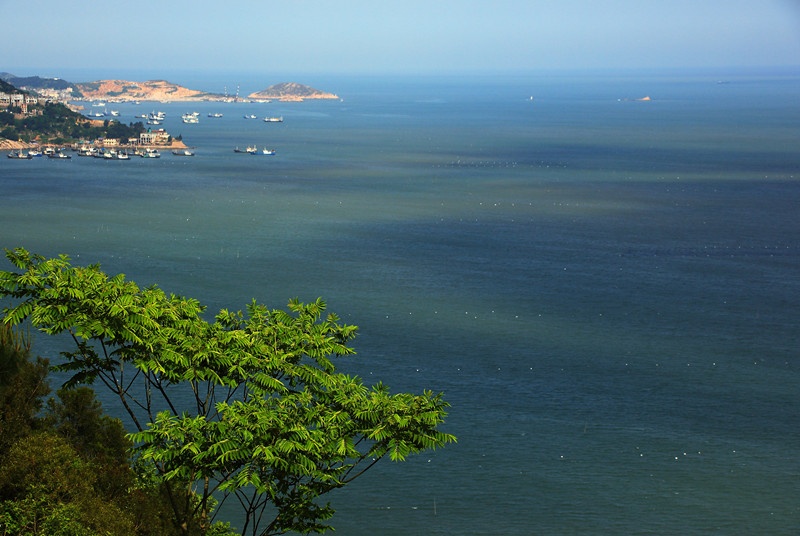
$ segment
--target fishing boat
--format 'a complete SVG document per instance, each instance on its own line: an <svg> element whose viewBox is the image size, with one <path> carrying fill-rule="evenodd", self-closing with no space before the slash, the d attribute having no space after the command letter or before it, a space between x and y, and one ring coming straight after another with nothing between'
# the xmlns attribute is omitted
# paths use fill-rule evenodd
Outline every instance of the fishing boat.
<svg viewBox="0 0 800 536"><path fill-rule="evenodd" d="M208 116L210 118L219 118L223 117L223 114L221 113L209 113Z"/></svg>
<svg viewBox="0 0 800 536"><path fill-rule="evenodd" d="M16 151L8 152L7 157L11 159L32 159L32 156L27 153L26 153L21 150Z"/></svg>
<svg viewBox="0 0 800 536"><path fill-rule="evenodd" d="M267 149L268 148L263 148L260 154L265 155L270 155L270 156L275 154L275 150Z"/></svg>
<svg viewBox="0 0 800 536"><path fill-rule="evenodd" d="M140 154L141 157L146 158L160 158L161 154L160 153L157 149L153 149L147 148L144 152Z"/></svg>
<svg viewBox="0 0 800 536"><path fill-rule="evenodd" d="M257 150L257 146L253 145L254 146L248 146L244 149L241 149L241 148L237 146L234 148L234 152L237 153L256 154Z"/></svg>
<svg viewBox="0 0 800 536"><path fill-rule="evenodd" d="M181 149L179 150L174 150L173 149L172 154L176 156L194 156L194 152L188 149Z"/></svg>
<svg viewBox="0 0 800 536"><path fill-rule="evenodd" d="M190 124L195 124L199 123L199 118L197 113L193 113L189 114L186 114L182 115L182 119L183 123Z"/></svg>
<svg viewBox="0 0 800 536"><path fill-rule="evenodd" d="M266 122L283 122L283 117L281 116L279 117L267 117L263 120Z"/></svg>
<svg viewBox="0 0 800 536"><path fill-rule="evenodd" d="M46 156L50 159L72 159L71 155L63 153L61 150L47 154L49 155Z"/></svg>
<svg viewBox="0 0 800 536"><path fill-rule="evenodd" d="M258 117L254 114L245 114L244 117L246 119L255 119Z"/></svg>

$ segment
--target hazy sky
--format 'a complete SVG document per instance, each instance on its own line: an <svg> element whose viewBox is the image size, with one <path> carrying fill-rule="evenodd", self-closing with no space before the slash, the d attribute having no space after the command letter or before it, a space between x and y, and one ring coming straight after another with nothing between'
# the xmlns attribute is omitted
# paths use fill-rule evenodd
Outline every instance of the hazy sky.
<svg viewBox="0 0 800 536"><path fill-rule="evenodd" d="M38 0L27 10L18 1L0 0L5 22L0 37L0 70L19 75L58 76L59 69L93 68L114 70L137 69L163 72L174 69L348 73L482 71L490 70L587 69L758 66L800 65L800 0L337 0L212 0L153 0L73 2Z"/></svg>

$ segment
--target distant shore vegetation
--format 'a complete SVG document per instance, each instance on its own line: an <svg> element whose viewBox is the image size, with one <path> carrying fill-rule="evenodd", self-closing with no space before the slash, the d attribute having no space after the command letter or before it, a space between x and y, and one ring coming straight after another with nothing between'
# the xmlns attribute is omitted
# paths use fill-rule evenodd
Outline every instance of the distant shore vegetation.
<svg viewBox="0 0 800 536"><path fill-rule="evenodd" d="M65 144L84 139L113 138L124 139L136 137L146 129L142 122L126 124L111 120L97 121L90 120L61 103L47 103L29 106L27 114L20 107L13 107L0 111L0 137L12 141L27 143L37 142L41 144Z"/></svg>

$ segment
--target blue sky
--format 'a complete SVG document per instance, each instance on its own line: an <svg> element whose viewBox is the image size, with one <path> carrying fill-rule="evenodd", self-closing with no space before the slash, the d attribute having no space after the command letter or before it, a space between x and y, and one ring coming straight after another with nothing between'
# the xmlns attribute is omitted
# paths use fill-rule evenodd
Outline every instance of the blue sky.
<svg viewBox="0 0 800 536"><path fill-rule="evenodd" d="M59 69L93 68L110 72L133 69L166 73L171 70L360 73L481 72L499 70L669 68L692 67L783 66L800 64L800 0L573 0L345 0L331 1L309 0L256 1L228 0L98 1L74 3L49 0L37 0L34 8L13 14L19 2L0 0L5 19L0 39L3 52L0 70L22 75L58 76Z"/></svg>

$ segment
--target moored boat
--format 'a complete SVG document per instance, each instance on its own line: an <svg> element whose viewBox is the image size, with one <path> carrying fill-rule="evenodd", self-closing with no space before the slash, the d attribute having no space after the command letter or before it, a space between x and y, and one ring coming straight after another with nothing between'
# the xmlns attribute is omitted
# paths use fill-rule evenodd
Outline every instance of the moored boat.
<svg viewBox="0 0 800 536"><path fill-rule="evenodd" d="M17 151L12 151L7 154L7 157L11 159L32 159L31 155L22 151L23 150L19 150Z"/></svg>
<svg viewBox="0 0 800 536"><path fill-rule="evenodd" d="M172 154L176 156L194 156L194 152L188 149L177 149L172 151Z"/></svg>

